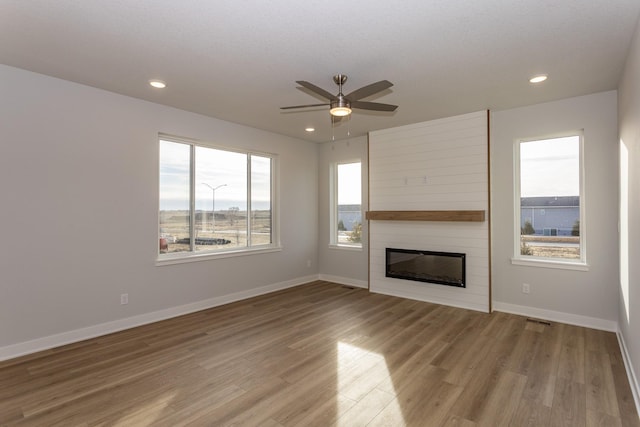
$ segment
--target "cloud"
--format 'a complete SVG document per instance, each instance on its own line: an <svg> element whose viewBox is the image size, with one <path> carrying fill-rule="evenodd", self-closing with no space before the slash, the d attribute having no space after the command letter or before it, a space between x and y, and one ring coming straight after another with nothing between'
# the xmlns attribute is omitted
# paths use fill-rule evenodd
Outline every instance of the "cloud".
<svg viewBox="0 0 640 427"><path fill-rule="evenodd" d="M571 137L557 138L545 140L524 142L520 144L520 181L522 197L579 195L580 181L580 172L579 155L580 145L578 136Z"/></svg>
<svg viewBox="0 0 640 427"><path fill-rule="evenodd" d="M247 186L248 154L195 146L195 184L194 189L196 210L210 210L215 205L216 211L228 209L230 207L238 207L242 210L247 210ZM190 158L191 148L188 144L160 141L160 210L189 209L190 177ZM252 177L252 199L257 208L264 209L269 207L271 200L271 158L251 155Z"/></svg>

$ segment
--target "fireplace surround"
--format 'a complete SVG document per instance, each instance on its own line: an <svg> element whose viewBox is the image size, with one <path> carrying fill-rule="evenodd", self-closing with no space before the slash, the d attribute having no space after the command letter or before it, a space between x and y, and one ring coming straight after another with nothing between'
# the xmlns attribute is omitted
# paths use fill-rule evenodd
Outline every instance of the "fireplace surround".
<svg viewBox="0 0 640 427"><path fill-rule="evenodd" d="M490 242L489 187L489 114L486 110L468 114L371 132L369 136L369 201L367 218L369 222L369 288L373 292L486 312L491 312L490 264L491 246ZM436 284L433 277L415 277L400 279L386 275L386 248L463 253L465 257L465 277L449 285ZM392 269L391 274L401 273Z"/></svg>

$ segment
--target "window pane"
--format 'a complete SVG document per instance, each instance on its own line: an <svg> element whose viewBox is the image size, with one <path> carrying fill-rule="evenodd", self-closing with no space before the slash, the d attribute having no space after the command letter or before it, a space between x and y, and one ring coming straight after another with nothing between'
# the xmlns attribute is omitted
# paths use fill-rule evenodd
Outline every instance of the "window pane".
<svg viewBox="0 0 640 427"><path fill-rule="evenodd" d="M267 157L262 157L253 155L251 158L251 246L263 245L272 243L272 237L271 233L272 227L271 204L272 197L271 194L271 159Z"/></svg>
<svg viewBox="0 0 640 427"><path fill-rule="evenodd" d="M247 245L247 154L238 153L196 146L195 151L195 234L196 250L228 249Z"/></svg>
<svg viewBox="0 0 640 427"><path fill-rule="evenodd" d="M190 191L190 145L165 141L160 141L160 177L159 181L160 195L159 230L160 244L159 248L161 253L190 251L190 207L189 203Z"/></svg>
<svg viewBox="0 0 640 427"><path fill-rule="evenodd" d="M361 162L356 163L338 164L337 168L337 244L343 244L361 246L362 219L361 206Z"/></svg>
<svg viewBox="0 0 640 427"><path fill-rule="evenodd" d="M520 255L549 258L580 259L580 139L579 135L560 138L522 142L520 144Z"/></svg>
<svg viewBox="0 0 640 427"><path fill-rule="evenodd" d="M240 251L251 246L270 246L279 239L273 236L273 191L272 187L273 157L207 147L180 141L175 142L160 139L160 200L159 215L160 253L201 251L210 252Z"/></svg>

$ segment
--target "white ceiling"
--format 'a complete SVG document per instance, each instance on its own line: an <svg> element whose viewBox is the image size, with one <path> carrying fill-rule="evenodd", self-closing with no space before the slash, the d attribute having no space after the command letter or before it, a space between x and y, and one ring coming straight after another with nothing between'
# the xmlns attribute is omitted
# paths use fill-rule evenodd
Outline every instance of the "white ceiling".
<svg viewBox="0 0 640 427"><path fill-rule="evenodd" d="M246 125L317 142L356 136L375 130L485 109L499 110L616 88L640 10L639 0L403 0L348 0L340 2L312 0L216 0L0 0L0 62L5 64ZM333 93L338 93L331 77L338 72L349 76L344 93L385 78L395 84L391 89L366 100L400 105L395 113L354 112L351 119L331 129L328 107L281 113L280 106L324 102L297 88L296 80L306 80ZM528 78L537 73L549 73L549 80L538 87L528 83ZM146 84L152 77L167 81L168 87L160 92ZM313 134L303 131L308 125L317 128Z"/></svg>

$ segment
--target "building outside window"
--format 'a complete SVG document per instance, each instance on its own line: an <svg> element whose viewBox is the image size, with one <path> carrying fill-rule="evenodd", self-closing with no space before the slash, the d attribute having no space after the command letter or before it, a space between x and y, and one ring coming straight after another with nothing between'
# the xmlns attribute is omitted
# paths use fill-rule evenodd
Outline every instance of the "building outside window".
<svg viewBox="0 0 640 427"><path fill-rule="evenodd" d="M269 155L215 148L177 139L160 138L159 213L159 257L187 256L196 252L234 252L274 246L278 240L274 234L274 157Z"/></svg>

